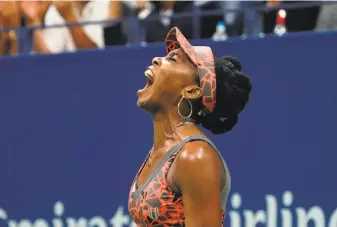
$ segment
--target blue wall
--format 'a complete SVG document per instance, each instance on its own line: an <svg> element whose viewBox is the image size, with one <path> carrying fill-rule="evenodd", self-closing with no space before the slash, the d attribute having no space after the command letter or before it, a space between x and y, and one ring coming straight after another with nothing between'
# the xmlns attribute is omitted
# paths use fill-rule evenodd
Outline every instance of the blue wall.
<svg viewBox="0 0 337 227"><path fill-rule="evenodd" d="M163 45L153 45L146 48L112 48L108 50L49 56L20 57L0 59L0 226L21 227L74 227L82 222L94 227L121 226L133 226L127 215L127 202L129 187L141 163L152 144L151 117L136 107L136 91L146 83L142 73L153 57L165 55ZM281 227L291 227L287 221L298 227L306 226L306 219L312 216L314 220L308 226L337 227L337 123L336 119L337 113L337 33L324 34L300 34L283 38L269 37L262 39L236 40L225 43L209 43L217 55L235 55L242 61L245 72L252 77L254 87L251 102L241 116L238 126L228 135L212 137L227 161L233 177L233 188L228 204L227 226L235 227L254 226L254 219L262 221L256 226Z"/></svg>

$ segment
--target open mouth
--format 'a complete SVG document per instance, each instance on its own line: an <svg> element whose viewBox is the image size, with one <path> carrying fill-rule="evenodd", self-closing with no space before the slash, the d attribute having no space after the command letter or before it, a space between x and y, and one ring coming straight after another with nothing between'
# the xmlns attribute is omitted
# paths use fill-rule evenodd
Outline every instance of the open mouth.
<svg viewBox="0 0 337 227"><path fill-rule="evenodd" d="M154 81L154 77L152 71L149 69L144 72L144 73L147 79L145 87L142 89L144 90L150 87L152 86L150 85L152 85Z"/></svg>

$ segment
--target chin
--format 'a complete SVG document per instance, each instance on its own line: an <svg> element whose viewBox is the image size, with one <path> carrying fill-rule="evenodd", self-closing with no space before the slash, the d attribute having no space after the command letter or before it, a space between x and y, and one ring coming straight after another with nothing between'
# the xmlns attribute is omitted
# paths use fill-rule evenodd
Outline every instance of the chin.
<svg viewBox="0 0 337 227"><path fill-rule="evenodd" d="M152 105L147 101L149 100L145 99L138 98L137 102L137 106L142 109L151 114L151 115L155 114L155 113L157 109L155 106L156 105Z"/></svg>
<svg viewBox="0 0 337 227"><path fill-rule="evenodd" d="M148 108L147 102L148 100L146 98L142 97L138 97L137 104L138 107L142 109L147 110Z"/></svg>
<svg viewBox="0 0 337 227"><path fill-rule="evenodd" d="M142 108L143 110L144 103L145 102L139 99L137 101L137 107Z"/></svg>
<svg viewBox="0 0 337 227"><path fill-rule="evenodd" d="M148 104L151 97L151 92L147 89L143 88L145 89L140 90L139 89L137 93L138 97L137 104L138 107L143 109L146 108L147 104Z"/></svg>

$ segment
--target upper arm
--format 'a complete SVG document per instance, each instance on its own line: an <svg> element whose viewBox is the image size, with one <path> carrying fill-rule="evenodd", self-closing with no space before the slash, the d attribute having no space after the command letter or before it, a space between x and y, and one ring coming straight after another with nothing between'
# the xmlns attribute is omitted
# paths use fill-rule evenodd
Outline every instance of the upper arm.
<svg viewBox="0 0 337 227"><path fill-rule="evenodd" d="M117 19L121 17L121 10L122 12L121 8L122 4L121 6L121 1L119 0L115 1L117 0L110 0L109 5L109 19Z"/></svg>
<svg viewBox="0 0 337 227"><path fill-rule="evenodd" d="M220 227L222 223L221 198L221 191L224 181L224 173L221 160L216 152L207 144L203 142L194 142L185 146L184 150L181 151L177 157L175 165L175 183L179 188L183 196L186 227Z"/></svg>

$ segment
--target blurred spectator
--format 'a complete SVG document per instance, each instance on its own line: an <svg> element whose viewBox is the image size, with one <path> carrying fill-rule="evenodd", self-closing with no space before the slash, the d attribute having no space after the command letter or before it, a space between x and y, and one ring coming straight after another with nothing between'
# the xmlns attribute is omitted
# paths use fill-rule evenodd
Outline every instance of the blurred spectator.
<svg viewBox="0 0 337 227"><path fill-rule="evenodd" d="M200 34L203 39L212 37L215 31L216 25L219 21L223 21L223 15L215 15L211 16L201 16L200 22L201 24L200 25L201 29ZM197 7L202 11L208 11L218 9L222 8L219 5L219 1L213 1L205 0L203 1L194 1L193 8Z"/></svg>
<svg viewBox="0 0 337 227"><path fill-rule="evenodd" d="M143 41L143 34L138 30L140 27L137 18L141 19L148 16L152 10L152 6L149 1L143 0L113 0L109 7L109 15L110 19L115 20L119 20L109 24L105 29L105 45L119 45L127 43L129 41L130 43ZM127 38L126 34L131 36Z"/></svg>
<svg viewBox="0 0 337 227"><path fill-rule="evenodd" d="M188 4L185 3L185 5L181 2L177 2L177 7L175 8L179 9L179 12L192 12L196 10L201 11L199 12L206 11L204 12L221 9L222 8L221 4L223 1L200 0L195 0L195 1L188 2ZM201 15L199 20L200 26L200 32L199 34L201 39L210 38L214 34L216 26L217 23L224 20L223 15L219 14L220 15ZM195 18L189 18L185 17L187 18L183 18L183 21L191 27L191 25L196 23ZM195 34L193 34L194 39L195 38ZM192 28L188 28L191 30L192 32Z"/></svg>
<svg viewBox="0 0 337 227"><path fill-rule="evenodd" d="M173 14L179 12L176 7L176 1L162 1L155 4L155 10L149 15L152 16L158 15L163 17L158 20L145 20L143 24L145 28L145 34L146 32L145 38L147 42L161 42L165 37L171 27L177 26L184 34L187 38L191 38L192 34L192 18L190 17L171 18Z"/></svg>
<svg viewBox="0 0 337 227"><path fill-rule="evenodd" d="M223 20L227 28L227 34L230 36L236 36L244 34L242 33L247 33L256 35L263 31L262 27L263 21L263 15L260 11L254 10L254 7L259 6L265 3L262 1L220 1L219 3L224 12ZM247 30L243 31L244 27L244 22ZM244 14L246 13L249 11L249 14Z"/></svg>
<svg viewBox="0 0 337 227"><path fill-rule="evenodd" d="M105 35L106 41L106 45L115 45L127 43L139 43L145 40L145 33L144 29L141 25L141 21L152 13L154 8L152 3L147 0L120 0L109 6L111 7L110 12L114 12L115 16L111 15L110 14L111 18L124 18L106 29Z"/></svg>
<svg viewBox="0 0 337 227"><path fill-rule="evenodd" d="M177 26L184 34L188 38L194 38L193 29L193 23L195 23L195 18L186 16L177 18L170 18L174 13L191 12L197 9L201 11L208 11L212 10L219 9L219 2L215 1L206 0L202 1L152 1L155 3L156 9L151 15L163 15L169 18L163 18L160 20L152 20L146 23L146 38L147 42L162 41L168 31L170 27ZM201 16L199 20L200 26L200 38L209 38L214 34L217 22L223 20L222 15L217 15L213 16Z"/></svg>
<svg viewBox="0 0 337 227"><path fill-rule="evenodd" d="M319 7L305 7L307 8L290 9L286 10L287 14L286 19L286 25L288 32L309 31L314 29L318 15ZM276 17L277 10L273 10L265 14L264 19L264 33L272 33L274 29L275 25ZM284 1L269 0L266 5L273 6L278 5L282 3L285 4L291 4L301 2L305 2L305 1L294 1L288 2ZM306 1L307 2L311 1Z"/></svg>
<svg viewBox="0 0 337 227"><path fill-rule="evenodd" d="M257 1L213 1L209 0L189 1L176 1L172 0L162 1L136 0L68 1L0 1L0 28L21 27L17 32L13 29L6 32L0 32L0 55L13 55L19 53L30 53L34 44L34 51L42 53L55 53L76 51L80 49L101 48L110 45L122 45L128 43L138 43L142 41L153 42L162 41L171 27L176 26L189 38L198 38L193 33L195 23L200 22L199 32L200 38L210 38L214 34L217 21L224 21L227 27L227 34L231 36L240 35L244 32L251 34L256 34L262 31L269 33L274 31L277 10L270 11L265 14L261 11L256 13L252 9L257 5L265 4L270 7L294 3L277 0ZM289 32L313 30L316 24L316 30L337 29L337 4L322 6L317 23L319 7L304 8L287 10L286 25ZM173 18L174 13L192 12L196 9L200 11L223 9L224 15L192 17L188 16ZM97 24L84 25L67 27L45 28L45 26L61 25L67 23L91 22L96 20ZM23 29L26 25L41 26L41 28L29 30ZM147 16L165 16L156 20L149 20ZM111 19L110 22L98 22L98 21ZM226 10L237 10L237 12L230 12ZM244 25L247 30L243 31ZM246 15L242 11L248 12Z"/></svg>
<svg viewBox="0 0 337 227"><path fill-rule="evenodd" d="M43 20L48 8L51 3L52 2L43 1L39 2L33 1L21 1L20 4L21 10L24 16L27 25L30 26L38 26L42 25ZM44 41L43 32L41 29L34 29L33 32L33 49L38 52L51 52L46 45Z"/></svg>
<svg viewBox="0 0 337 227"><path fill-rule="evenodd" d="M323 5L320 10L316 25L316 30L324 30L337 29L337 3L332 4L324 5Z"/></svg>
<svg viewBox="0 0 337 227"><path fill-rule="evenodd" d="M244 4L247 2L239 1L221 1L219 3L222 8L224 12L224 22L227 28L227 34L230 36L240 35L242 32L242 13L237 11L227 11L230 10L241 10L241 12L244 8Z"/></svg>
<svg viewBox="0 0 337 227"><path fill-rule="evenodd" d="M115 0L117 1L111 1L109 5L108 14L110 19L115 21L110 22L104 29L104 36L105 44L106 46L115 45L122 45L126 43L127 39L124 33L122 26L122 22L121 20L117 21L119 18L120 20L123 15L122 3L123 2Z"/></svg>
<svg viewBox="0 0 337 227"><path fill-rule="evenodd" d="M40 25L44 23L45 26L60 25L66 23L73 23L106 20L108 19L108 7L109 1L62 1L46 2L29 1L25 2L22 2L24 13L31 25ZM34 47L35 51L45 53L56 53L74 51L79 49L98 48L104 48L104 37L103 30L104 24L100 23L99 24L79 26L50 28L42 29L36 29L34 32Z"/></svg>
<svg viewBox="0 0 337 227"><path fill-rule="evenodd" d="M279 0L267 0L266 3L267 6L270 7L274 7L279 5L283 2Z"/></svg>
<svg viewBox="0 0 337 227"><path fill-rule="evenodd" d="M7 29L15 27L19 27L20 23L20 14L18 2L12 1L1 1L0 4L0 29ZM4 32L2 30L0 33L0 56L7 55L13 55L17 53L17 34L15 30L14 29L12 30Z"/></svg>

